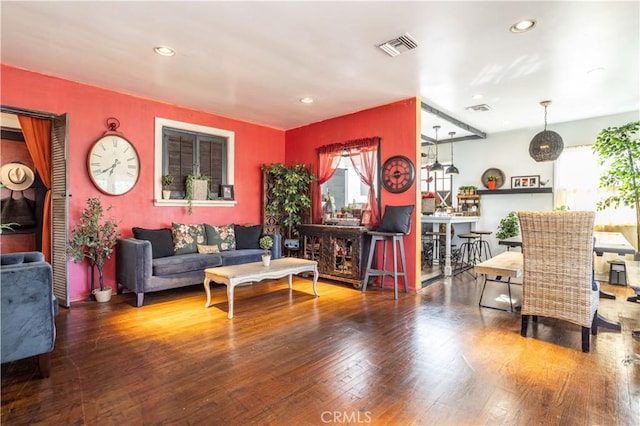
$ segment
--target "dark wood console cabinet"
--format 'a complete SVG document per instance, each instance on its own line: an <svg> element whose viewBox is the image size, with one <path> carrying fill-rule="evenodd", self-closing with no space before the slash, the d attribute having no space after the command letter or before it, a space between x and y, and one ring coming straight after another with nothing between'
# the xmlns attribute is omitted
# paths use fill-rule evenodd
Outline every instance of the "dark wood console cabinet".
<svg viewBox="0 0 640 426"><path fill-rule="evenodd" d="M324 278L351 283L355 289L361 287L364 276L371 238L367 233L368 228L359 226L344 226L324 225L304 224L297 227L300 236L301 248L301 254L304 258L318 261L319 275Z"/></svg>

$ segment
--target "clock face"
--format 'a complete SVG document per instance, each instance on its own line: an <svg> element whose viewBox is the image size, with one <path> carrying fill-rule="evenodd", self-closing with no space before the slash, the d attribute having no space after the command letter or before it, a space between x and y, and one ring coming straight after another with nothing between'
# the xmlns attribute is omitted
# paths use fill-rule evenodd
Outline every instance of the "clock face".
<svg viewBox="0 0 640 426"><path fill-rule="evenodd" d="M124 194L131 190L136 183L138 179L140 171L140 164L138 155L134 147L128 140L121 136L115 135L105 135L96 141L89 153L88 160L88 168L89 174L93 182L98 189L103 192L110 195L119 195Z"/></svg>
<svg viewBox="0 0 640 426"><path fill-rule="evenodd" d="M390 192L395 193L400 193L405 191L413 184L415 177L415 170L412 162L408 157L397 155L386 160L382 168L381 178L383 186Z"/></svg>

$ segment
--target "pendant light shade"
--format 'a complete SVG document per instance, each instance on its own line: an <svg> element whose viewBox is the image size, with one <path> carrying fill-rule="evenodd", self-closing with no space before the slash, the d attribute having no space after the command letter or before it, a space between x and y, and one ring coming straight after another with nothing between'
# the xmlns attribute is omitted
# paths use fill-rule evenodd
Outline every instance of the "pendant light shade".
<svg viewBox="0 0 640 426"><path fill-rule="evenodd" d="M435 162L431 165L430 170L431 171L435 172L444 170L444 168L440 162L439 164L438 157L438 130L441 126L432 126L435 130L435 139L436 155Z"/></svg>
<svg viewBox="0 0 640 426"><path fill-rule="evenodd" d="M459 174L459 170L455 166L453 160L453 136L457 133L452 131L453 132L449 132L449 133L451 140L451 144L450 142L451 148L451 165L445 170L445 174L448 175L457 175Z"/></svg>
<svg viewBox="0 0 640 426"><path fill-rule="evenodd" d="M536 134L530 143L529 150L530 155L534 160L539 162L552 161L556 160L562 152L564 147L562 138L558 133L546 129L547 125L547 108L551 103L551 101L543 101L539 103L545 108L544 123L544 129L541 133Z"/></svg>

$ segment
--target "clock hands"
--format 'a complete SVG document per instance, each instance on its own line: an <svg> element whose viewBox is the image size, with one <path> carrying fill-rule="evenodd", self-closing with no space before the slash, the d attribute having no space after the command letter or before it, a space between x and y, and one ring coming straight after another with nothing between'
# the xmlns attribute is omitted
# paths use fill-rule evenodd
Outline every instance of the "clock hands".
<svg viewBox="0 0 640 426"><path fill-rule="evenodd" d="M110 176L111 175L112 175L116 166L121 163L118 159L116 159L113 164L109 167L105 169L99 171L99 174L103 174L107 172L108 171Z"/></svg>

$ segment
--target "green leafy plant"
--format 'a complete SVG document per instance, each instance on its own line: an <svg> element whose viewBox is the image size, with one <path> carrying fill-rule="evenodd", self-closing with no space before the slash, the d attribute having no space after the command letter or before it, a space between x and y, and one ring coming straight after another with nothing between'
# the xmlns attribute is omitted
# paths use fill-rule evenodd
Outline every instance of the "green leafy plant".
<svg viewBox="0 0 640 426"><path fill-rule="evenodd" d="M174 176L169 174L165 175L164 174L161 178L161 182L164 190L169 190L170 186L172 185L174 180Z"/></svg>
<svg viewBox="0 0 640 426"><path fill-rule="evenodd" d="M87 205L81 213L80 220L76 226L71 232L71 238L68 242L67 253L75 262L87 261L91 267L91 289L93 292L93 271L95 267L98 271L100 290L104 290L104 282L103 267L107 259L111 257L114 248L120 235L117 229L117 222L112 218L104 220L105 211L109 211L111 206L104 210L99 197L87 198Z"/></svg>
<svg viewBox="0 0 640 426"><path fill-rule="evenodd" d="M284 218L281 224L283 228L287 230L287 238L292 238L293 235L297 234L296 226L302 223L302 215L311 208L311 199L310 197L311 187L314 177L307 166L300 164L295 164L291 166L287 166L281 163L273 163L269 165L262 165L262 170L271 177L273 183L272 194L272 198L269 202L266 207L267 212L274 215L278 214L282 214Z"/></svg>
<svg viewBox="0 0 640 426"><path fill-rule="evenodd" d="M500 220L496 236L500 240L519 235L520 233L519 220L516 212L512 210L507 216Z"/></svg>
<svg viewBox="0 0 640 426"><path fill-rule="evenodd" d="M187 206L188 204L187 211L190 216L192 213L193 188L193 182L196 180L203 180L207 181L207 186L209 186L209 182L211 181L211 177L205 175L197 174L189 174L185 180L185 198L187 201ZM209 192L207 189L207 194Z"/></svg>
<svg viewBox="0 0 640 426"><path fill-rule="evenodd" d="M488 176L487 177L487 181L497 181L497 177L490 175Z"/></svg>
<svg viewBox="0 0 640 426"><path fill-rule="evenodd" d="M609 207L618 208L620 205L635 208L636 212L637 223L640 223L640 139L639 135L640 127L640 121L635 121L620 127L608 127L599 133L593 146L593 152L598 155L599 165L608 165L608 169L600 176L599 186L605 188L615 188L615 193L598 202L597 206L598 210L603 210ZM640 232L637 232L637 247L640 247Z"/></svg>
<svg viewBox="0 0 640 426"><path fill-rule="evenodd" d="M264 251L264 255L270 255L270 251L269 251L273 246L273 240L271 236L262 236L259 241L259 245Z"/></svg>

